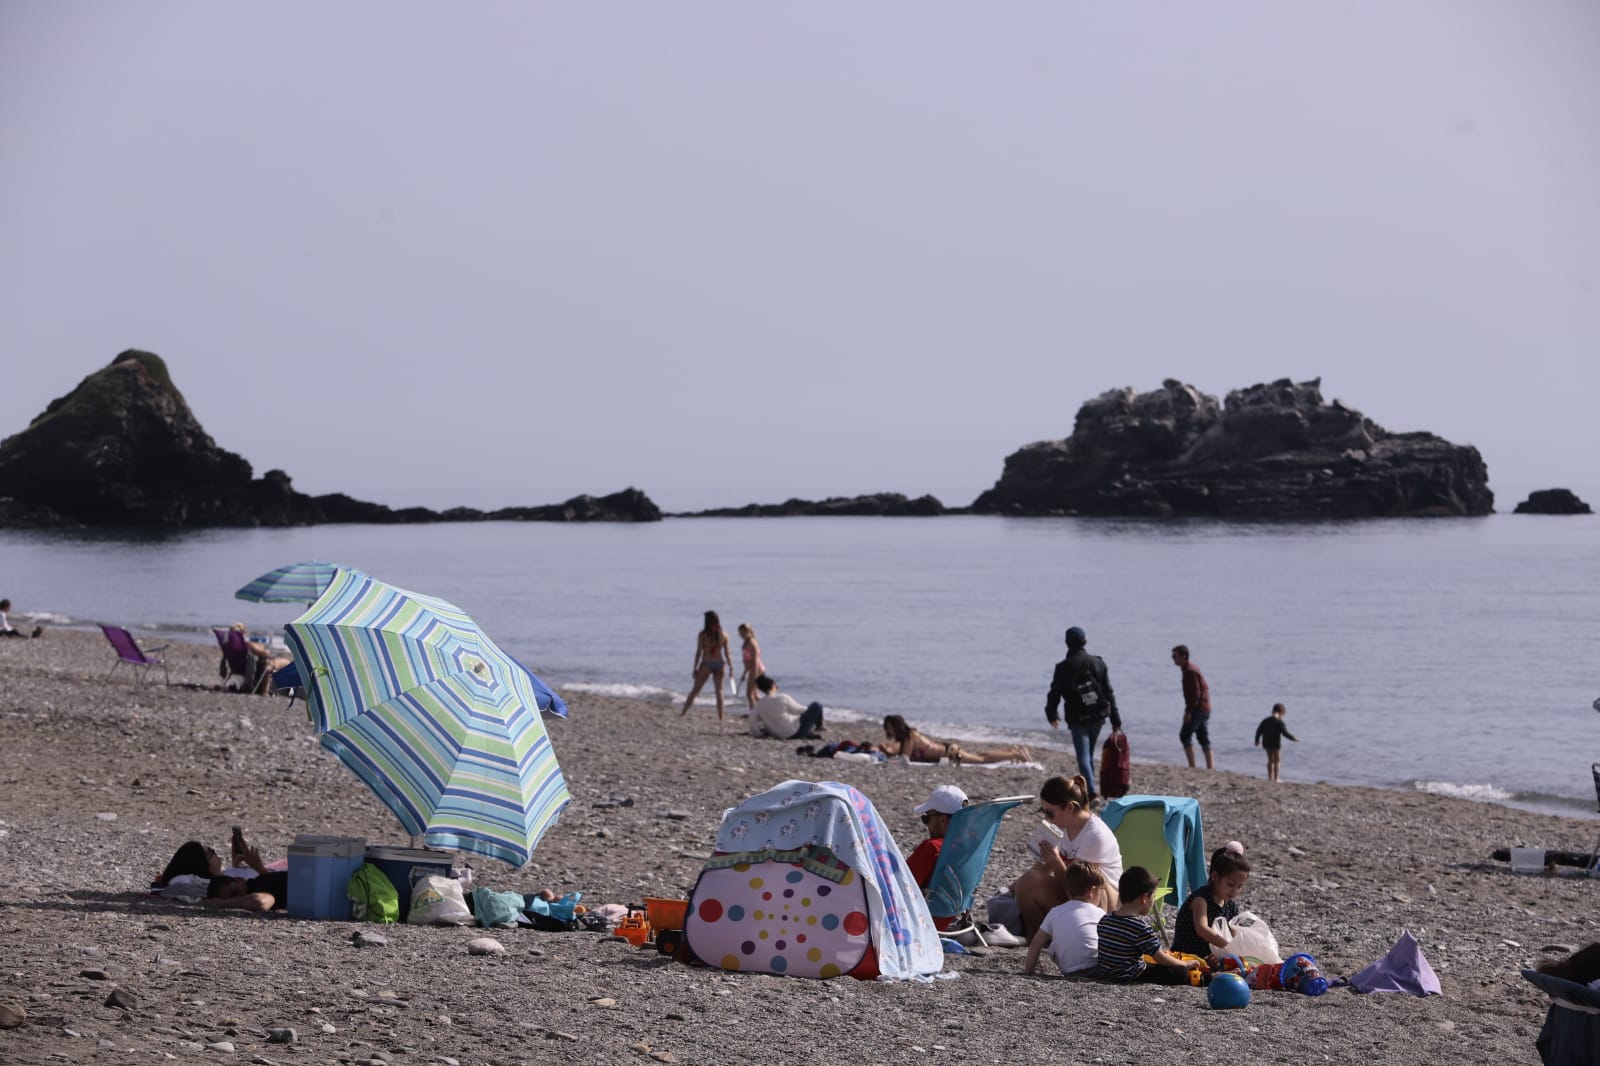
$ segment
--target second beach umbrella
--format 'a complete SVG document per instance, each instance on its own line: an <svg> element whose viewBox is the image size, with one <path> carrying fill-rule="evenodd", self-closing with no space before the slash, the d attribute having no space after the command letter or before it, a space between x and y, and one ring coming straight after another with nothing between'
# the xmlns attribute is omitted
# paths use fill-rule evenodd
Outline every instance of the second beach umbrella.
<svg viewBox="0 0 1600 1066"><path fill-rule="evenodd" d="M277 603L292 602L311 603L321 596L339 570L346 569L336 564L314 561L284 565L258 577L236 591L235 598L252 602L270 602Z"/></svg>
<svg viewBox="0 0 1600 1066"><path fill-rule="evenodd" d="M411 835L422 835L429 845L467 850L521 867L571 798L540 717L543 709L565 717L566 704L526 667L497 647L462 610L445 601L391 586L357 571L340 571L319 599L286 629L286 638L306 687L308 713L324 744L369 785Z"/></svg>

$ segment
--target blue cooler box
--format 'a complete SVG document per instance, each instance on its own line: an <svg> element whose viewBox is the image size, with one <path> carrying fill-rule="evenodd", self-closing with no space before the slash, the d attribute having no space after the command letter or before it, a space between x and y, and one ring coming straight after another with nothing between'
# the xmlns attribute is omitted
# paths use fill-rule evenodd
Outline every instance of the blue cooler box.
<svg viewBox="0 0 1600 1066"><path fill-rule="evenodd" d="M409 911L412 884L415 879L430 875L451 876L454 860L453 852L422 848L371 846L365 849L365 861L373 864L383 871L395 888L399 897L399 921L405 922Z"/></svg>
<svg viewBox="0 0 1600 1066"><path fill-rule="evenodd" d="M364 862L365 840L361 838L300 834L288 848L288 911L294 917L324 920L349 920L350 912L347 890L349 879Z"/></svg>

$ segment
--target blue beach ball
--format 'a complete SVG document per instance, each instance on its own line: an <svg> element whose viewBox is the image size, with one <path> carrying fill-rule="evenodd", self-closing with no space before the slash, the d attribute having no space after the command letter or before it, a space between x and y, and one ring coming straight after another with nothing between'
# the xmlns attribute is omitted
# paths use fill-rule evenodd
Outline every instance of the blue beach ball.
<svg viewBox="0 0 1600 1066"><path fill-rule="evenodd" d="M1251 998L1251 991L1247 983L1237 974L1224 972L1213 976L1207 990L1208 1002L1213 1009L1235 1009L1247 1006Z"/></svg>

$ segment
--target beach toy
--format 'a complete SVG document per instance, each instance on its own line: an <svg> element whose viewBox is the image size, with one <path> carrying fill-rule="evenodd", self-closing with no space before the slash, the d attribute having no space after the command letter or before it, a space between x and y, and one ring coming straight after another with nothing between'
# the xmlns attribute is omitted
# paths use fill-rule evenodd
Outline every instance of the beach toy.
<svg viewBox="0 0 1600 1066"><path fill-rule="evenodd" d="M1217 1010L1243 1008L1249 1004L1251 996L1250 986L1237 973L1223 972L1213 976L1207 990L1208 1002L1212 1008Z"/></svg>
<svg viewBox="0 0 1600 1066"><path fill-rule="evenodd" d="M1316 960L1308 954L1298 953L1285 960L1280 969L1280 985L1284 990L1298 992L1310 996L1319 996L1328 990L1328 981L1322 977Z"/></svg>
<svg viewBox="0 0 1600 1066"><path fill-rule="evenodd" d="M642 946L651 937L651 927L643 911L635 910L616 927L615 933L637 947Z"/></svg>
<svg viewBox="0 0 1600 1066"><path fill-rule="evenodd" d="M645 915L651 928L658 932L666 930L682 930L688 907L688 900L645 897L646 911Z"/></svg>

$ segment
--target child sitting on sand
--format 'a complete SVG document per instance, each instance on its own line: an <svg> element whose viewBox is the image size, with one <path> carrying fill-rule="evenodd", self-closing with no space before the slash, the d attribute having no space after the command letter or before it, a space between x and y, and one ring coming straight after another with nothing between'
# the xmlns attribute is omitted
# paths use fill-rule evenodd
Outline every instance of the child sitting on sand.
<svg viewBox="0 0 1600 1066"><path fill-rule="evenodd" d="M12 627L9 622L8 615L12 608L11 600L7 599L0 599L0 637L21 638L25 636L21 631ZM31 633L26 635L37 639L42 633L44 627L36 625Z"/></svg>
<svg viewBox="0 0 1600 1066"><path fill-rule="evenodd" d="M1244 857L1242 843L1231 841L1212 854L1207 883L1191 893L1179 911L1173 938L1172 951L1209 958L1227 946L1230 937L1217 931L1213 925L1219 920L1230 921L1239 914L1238 897L1247 881L1251 867Z"/></svg>
<svg viewBox="0 0 1600 1066"><path fill-rule="evenodd" d="M1271 713L1259 723L1255 735L1255 745L1263 747L1267 755L1268 780L1276 783L1279 779L1281 743L1283 738L1297 742L1297 738L1288 731L1283 719L1286 714L1286 707L1281 702L1273 705Z"/></svg>
<svg viewBox="0 0 1600 1066"><path fill-rule="evenodd" d="M1051 909L1030 942L1024 966L1024 974L1034 974L1041 951L1047 947L1062 975L1087 973L1098 969L1098 921L1107 914L1095 901L1101 897L1106 882L1098 869L1089 864L1075 863L1069 867L1062 878L1069 900Z"/></svg>
<svg viewBox="0 0 1600 1066"><path fill-rule="evenodd" d="M1160 940L1146 917L1152 909L1157 880L1146 868L1135 866L1124 871L1118 884L1120 905L1098 921L1098 976L1121 983L1141 982L1168 985L1191 985L1190 970L1201 970L1200 985L1208 984L1210 975L1200 960L1182 960L1162 948Z"/></svg>

